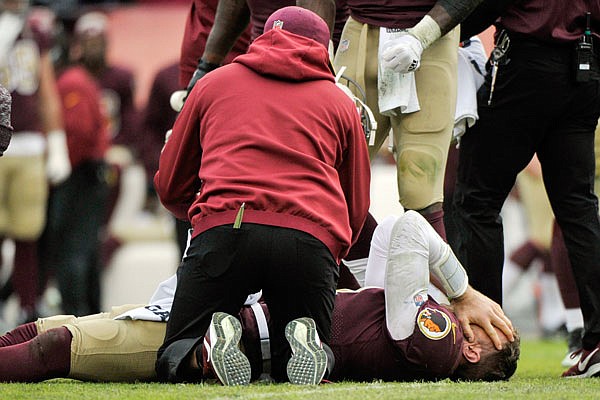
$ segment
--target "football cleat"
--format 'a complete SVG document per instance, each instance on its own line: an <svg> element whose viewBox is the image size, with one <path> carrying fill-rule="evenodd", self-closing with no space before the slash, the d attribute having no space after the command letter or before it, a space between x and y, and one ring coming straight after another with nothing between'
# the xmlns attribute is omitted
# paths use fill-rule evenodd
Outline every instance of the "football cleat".
<svg viewBox="0 0 600 400"><path fill-rule="evenodd" d="M580 350L580 358L578 362L562 374L562 377L571 378L587 378L600 376L600 343L593 350Z"/></svg>
<svg viewBox="0 0 600 400"><path fill-rule="evenodd" d="M221 312L215 312L212 317L208 333L205 337L204 344L208 351L207 363L219 380L224 386L245 385L250 384L251 374L251 369L249 359L239 350L239 343L242 333L242 328L240 322L234 317L228 314Z"/></svg>
<svg viewBox="0 0 600 400"><path fill-rule="evenodd" d="M317 332L315 323L313 319L305 317L293 320L287 324L285 331L286 338L290 344L292 351L292 356L288 362L287 367L287 373L289 381L293 384L304 385L312 385L319 384L322 380L325 374L327 367L327 355L323 348Z"/></svg>

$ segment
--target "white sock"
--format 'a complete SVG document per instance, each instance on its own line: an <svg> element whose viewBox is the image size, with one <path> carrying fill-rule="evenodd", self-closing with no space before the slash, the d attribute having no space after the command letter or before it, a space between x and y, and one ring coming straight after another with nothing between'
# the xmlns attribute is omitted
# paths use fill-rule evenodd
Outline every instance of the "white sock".
<svg viewBox="0 0 600 400"><path fill-rule="evenodd" d="M572 332L580 328L584 328L584 322L582 314L580 308L570 308L565 310L566 323L566 327L568 332Z"/></svg>

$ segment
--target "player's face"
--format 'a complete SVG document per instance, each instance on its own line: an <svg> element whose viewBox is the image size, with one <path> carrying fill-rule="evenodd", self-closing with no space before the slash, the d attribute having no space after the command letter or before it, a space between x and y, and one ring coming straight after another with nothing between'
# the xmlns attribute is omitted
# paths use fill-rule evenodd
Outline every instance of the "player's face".
<svg viewBox="0 0 600 400"><path fill-rule="evenodd" d="M488 335L482 328L477 325L472 324L471 327L477 342L481 345L482 349L482 357L484 353L488 353L498 351L495 347L491 339ZM499 329L495 327L496 332L503 346L509 341L505 334Z"/></svg>
<svg viewBox="0 0 600 400"><path fill-rule="evenodd" d="M92 65L102 64L105 60L106 48L106 38L102 35L85 35L80 39L80 43L82 55L82 62Z"/></svg>

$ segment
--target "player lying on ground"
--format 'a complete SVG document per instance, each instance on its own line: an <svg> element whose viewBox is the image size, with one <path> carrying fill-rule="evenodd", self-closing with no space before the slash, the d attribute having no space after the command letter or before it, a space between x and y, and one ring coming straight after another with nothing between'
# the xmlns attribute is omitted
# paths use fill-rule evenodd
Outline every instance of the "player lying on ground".
<svg viewBox="0 0 600 400"><path fill-rule="evenodd" d="M369 380L373 379L402 380L421 378L508 379L515 370L519 351L519 341L508 320L497 305L468 286L466 275L449 248L418 213L410 211L394 219L387 219L376 229L371 252L377 254L390 245L389 255L384 263L369 259L369 268L385 268L385 287L338 293L333 318L332 347L339 357L330 379ZM128 306L115 307L111 312L84 317L60 316L45 318L19 327L0 338L0 371L0 381L34 382L59 377L96 381L150 381L156 378L154 367L157 349L162 343L176 281L174 276L159 286L149 305L144 307ZM254 316L256 310L264 307L244 307L240 316L245 329L242 340L248 349L253 378L262 372L256 356L260 338ZM430 275L440 284L455 310L439 304L427 294ZM494 335L495 347L486 331Z"/></svg>

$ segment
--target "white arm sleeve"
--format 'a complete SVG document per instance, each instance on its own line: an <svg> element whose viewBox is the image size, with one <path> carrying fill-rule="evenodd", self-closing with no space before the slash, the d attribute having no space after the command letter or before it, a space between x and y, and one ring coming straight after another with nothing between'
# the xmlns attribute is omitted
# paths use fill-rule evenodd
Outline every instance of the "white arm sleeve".
<svg viewBox="0 0 600 400"><path fill-rule="evenodd" d="M374 230L371 242L365 275L364 286L384 287L384 279L391 235L395 223L400 217L395 215L391 215L383 219Z"/></svg>
<svg viewBox="0 0 600 400"><path fill-rule="evenodd" d="M430 275L434 276L441 284L445 293L449 298L457 297L464 293L468 285L466 272L455 257L450 248L421 215L414 211L407 211L396 222L391 232L384 282L387 327L392 338L396 340L405 339L413 333L415 325L415 319L421 305L427 300L428 296L434 297L438 303L447 303L447 299L437 289L432 291L430 283Z"/></svg>

